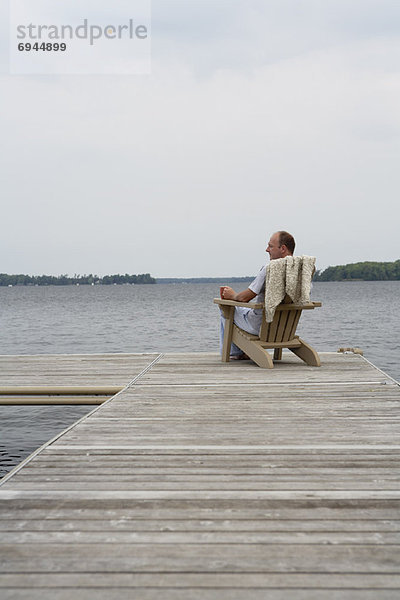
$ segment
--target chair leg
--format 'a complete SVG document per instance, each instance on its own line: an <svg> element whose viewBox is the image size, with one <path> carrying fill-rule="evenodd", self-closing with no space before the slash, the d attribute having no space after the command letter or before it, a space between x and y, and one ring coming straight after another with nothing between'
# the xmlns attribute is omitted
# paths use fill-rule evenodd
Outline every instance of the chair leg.
<svg viewBox="0 0 400 600"><path fill-rule="evenodd" d="M275 348L274 350L274 354L273 356L274 360L281 360L282 358L282 348Z"/></svg>
<svg viewBox="0 0 400 600"><path fill-rule="evenodd" d="M237 345L240 349L261 368L266 368L270 369L274 367L272 359L270 355L260 344L260 342L250 340L241 334L239 328L234 327L233 335L232 339L233 343Z"/></svg>
<svg viewBox="0 0 400 600"><path fill-rule="evenodd" d="M233 329L234 321L234 306L224 306L223 314L225 319L224 334L222 350L221 357L222 362L229 362L230 358L230 350L232 342Z"/></svg>
<svg viewBox="0 0 400 600"><path fill-rule="evenodd" d="M318 354L310 345L305 342L300 338L297 339L301 342L301 346L298 348L289 348L290 350L310 366L314 366L317 367L321 366L320 358Z"/></svg>

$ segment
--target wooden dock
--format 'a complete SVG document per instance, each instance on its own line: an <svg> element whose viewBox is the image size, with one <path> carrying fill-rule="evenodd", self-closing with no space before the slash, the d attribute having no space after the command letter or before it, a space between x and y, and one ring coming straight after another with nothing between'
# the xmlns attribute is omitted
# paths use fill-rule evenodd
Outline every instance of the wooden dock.
<svg viewBox="0 0 400 600"><path fill-rule="evenodd" d="M263 370L244 360L223 364L214 353L191 354L0 357L0 386L113 385L125 388L29 459L4 480L0 488L0 599L43 599L237 600L398 599L400 595L400 386L357 354L321 353L322 368L309 367L288 352L274 370Z"/></svg>

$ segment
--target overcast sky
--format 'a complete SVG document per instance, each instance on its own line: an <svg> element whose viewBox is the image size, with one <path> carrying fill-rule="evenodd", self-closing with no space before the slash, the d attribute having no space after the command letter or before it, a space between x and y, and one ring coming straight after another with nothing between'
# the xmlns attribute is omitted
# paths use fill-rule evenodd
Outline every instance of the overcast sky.
<svg viewBox="0 0 400 600"><path fill-rule="evenodd" d="M1 43L0 126L2 153L0 164L1 201L0 272L37 274L132 273L149 272L156 277L254 275L266 260L265 247L271 232L287 228L297 239L297 253L315 255L319 267L366 260L390 261L400 258L399 228L400 140L400 0L152 0L152 74L144 75L17 76L8 74L7 0L0 0ZM111 6L111 1L97 0L99 5Z"/></svg>

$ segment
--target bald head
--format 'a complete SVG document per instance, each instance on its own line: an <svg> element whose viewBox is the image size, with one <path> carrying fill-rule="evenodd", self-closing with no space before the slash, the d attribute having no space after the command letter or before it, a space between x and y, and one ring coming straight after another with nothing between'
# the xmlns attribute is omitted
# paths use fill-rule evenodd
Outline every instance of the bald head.
<svg viewBox="0 0 400 600"><path fill-rule="evenodd" d="M292 255L294 251L295 247L295 241L292 235L285 231L278 231L273 234L270 239L266 250L270 256L270 260L281 258Z"/></svg>

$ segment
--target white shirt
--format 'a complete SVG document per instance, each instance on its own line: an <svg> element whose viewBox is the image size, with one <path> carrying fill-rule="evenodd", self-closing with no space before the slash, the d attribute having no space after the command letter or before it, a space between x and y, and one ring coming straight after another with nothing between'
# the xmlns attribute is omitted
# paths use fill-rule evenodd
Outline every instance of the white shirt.
<svg viewBox="0 0 400 600"><path fill-rule="evenodd" d="M265 294L266 272L266 264L260 270L258 274L251 284L250 283L249 289L255 293L256 295L255 301L260 303L264 303L265 299Z"/></svg>
<svg viewBox="0 0 400 600"><path fill-rule="evenodd" d="M248 288L256 294L255 302L264 304L265 298L266 264L260 270L256 277ZM263 310L261 309L244 309L246 312L246 320L250 327L241 327L257 335L261 326Z"/></svg>

